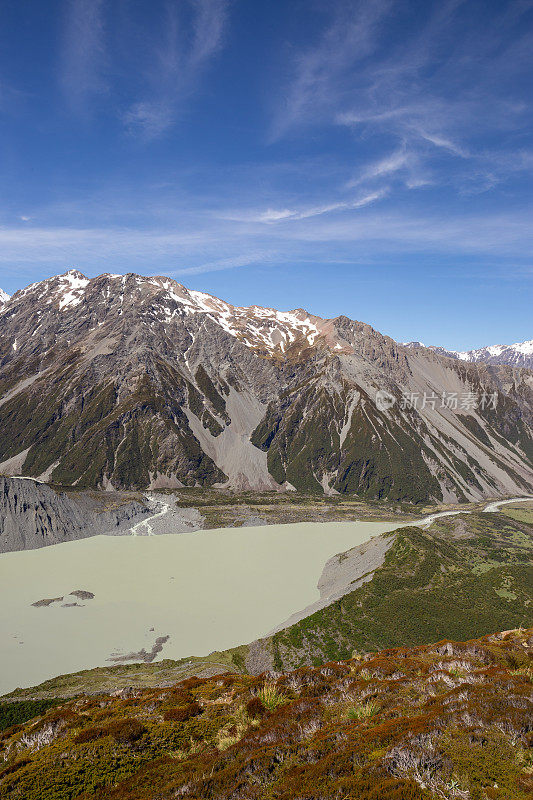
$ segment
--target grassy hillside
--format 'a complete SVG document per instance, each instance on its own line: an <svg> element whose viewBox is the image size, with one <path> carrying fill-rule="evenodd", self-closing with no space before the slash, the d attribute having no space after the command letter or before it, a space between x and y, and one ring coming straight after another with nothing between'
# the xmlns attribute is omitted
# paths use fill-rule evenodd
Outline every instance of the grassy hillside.
<svg viewBox="0 0 533 800"><path fill-rule="evenodd" d="M272 655L274 668L289 669L302 665L349 657L354 650L363 652L391 646L414 645L447 637L462 639L480 636L497 629L507 629L533 623L533 526L501 515L480 513L439 519L427 531L413 526L394 532L395 541L385 558L384 564L365 585L334 603L264 641L262 647Z"/></svg>
<svg viewBox="0 0 533 800"><path fill-rule="evenodd" d="M126 690L117 696L101 695L80 697L60 704L0 733L0 798L35 800L162 800L179 797L194 800L340 800L528 800L533 790L530 725L533 629L516 631L459 644L447 641L411 649L401 648L279 675L249 676L229 673L205 679L193 678L167 689Z"/></svg>

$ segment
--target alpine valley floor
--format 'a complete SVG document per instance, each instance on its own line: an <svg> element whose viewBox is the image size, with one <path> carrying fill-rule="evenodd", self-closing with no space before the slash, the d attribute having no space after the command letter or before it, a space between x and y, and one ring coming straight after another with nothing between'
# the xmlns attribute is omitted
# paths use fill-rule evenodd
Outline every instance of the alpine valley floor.
<svg viewBox="0 0 533 800"><path fill-rule="evenodd" d="M0 692L86 667L149 659L157 639L163 646L155 655L175 658L225 649L265 635L286 618L318 599L317 583L326 560L396 526L394 522L358 522L305 523L200 531L186 534L142 535L147 523L140 522L134 536L97 536L37 549L0 555L0 636L3 643Z"/></svg>
<svg viewBox="0 0 533 800"><path fill-rule="evenodd" d="M48 678L42 686L14 691L15 698L45 698L138 685L167 685L193 674L209 675L227 669L253 673L269 670L286 670L392 646L421 644L447 636L466 638L533 622L533 501L527 500L486 505L483 509L438 512L412 523L338 523L281 525L207 531L175 536L100 537L0 557L12 595L3 600L3 624L8 632L5 664L11 668L11 687L4 676L5 690ZM73 664L73 669L99 664L98 668L52 678L62 670L57 664ZM31 566L36 585L26 585L15 576ZM15 628L16 619L28 626L24 638ZM177 652L178 660L167 658Z"/></svg>

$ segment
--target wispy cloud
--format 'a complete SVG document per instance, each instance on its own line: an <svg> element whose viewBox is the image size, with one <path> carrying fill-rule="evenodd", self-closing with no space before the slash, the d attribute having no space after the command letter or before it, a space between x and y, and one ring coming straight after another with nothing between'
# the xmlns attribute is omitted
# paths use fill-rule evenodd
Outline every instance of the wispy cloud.
<svg viewBox="0 0 533 800"><path fill-rule="evenodd" d="M60 83L66 99L72 109L82 115L87 115L92 97L96 94L107 91L104 77L105 51L103 13L103 0L67 0L63 36L63 44L61 58Z"/></svg>
<svg viewBox="0 0 533 800"><path fill-rule="evenodd" d="M360 209L376 201L385 195L386 191L382 189L354 199L315 206L289 209L285 208L276 209L272 208L259 212L241 212L225 214L224 218L239 221L246 221L272 224L277 222L293 220L297 221L341 211Z"/></svg>
<svg viewBox="0 0 533 800"><path fill-rule="evenodd" d="M412 188L428 185L428 179L423 175L419 159L415 153L407 151L405 147L393 151L385 156L376 160L368 162L357 174L346 183L347 189L367 184L380 183L385 180L389 182L400 175L405 186Z"/></svg>
<svg viewBox="0 0 533 800"><path fill-rule="evenodd" d="M517 94L516 76L524 73L526 53L533 43L528 25L520 30L520 17L532 8L530 2L505 4L479 28L477 15L482 12L482 5L456 0L425 4L423 11L414 15L412 4L392 5L384 0L372 2L338 2L331 4L331 19L318 42L293 54L291 79L279 99L272 123L272 136L277 139L309 127L342 126L352 131L354 155L371 136L390 152L372 165L360 165L351 185L388 178L389 174L405 173L404 187L410 188L440 182L454 186L460 193L486 191L505 179L506 171L499 168L500 156L513 152L515 131L526 130L528 105ZM406 34L391 41L387 38L390 19ZM479 145L484 137L499 143L489 151Z"/></svg>
<svg viewBox="0 0 533 800"><path fill-rule="evenodd" d="M391 6L391 0L360 0L356 3L346 1L336 5L334 19L319 42L297 54L294 59L291 82L282 95L273 122L271 136L276 139L282 136L295 126L319 119L325 114L335 111L340 96L346 88L345 76L375 49L379 27Z"/></svg>
<svg viewBox="0 0 533 800"><path fill-rule="evenodd" d="M189 0L192 19L187 30L188 37L183 35L183 28L187 28L187 24L176 3L168 3L161 22L159 37L151 52L151 64L147 67L148 81L144 98L133 103L124 113L124 122L131 132L149 140L161 136L174 124L184 101L197 88L198 82L209 63L221 46L227 18L228 0Z"/></svg>
<svg viewBox="0 0 533 800"><path fill-rule="evenodd" d="M453 256L459 270L463 258L474 256L489 264L497 258L502 268L508 261L523 271L518 277L532 276L531 263L526 254L531 252L533 237L528 213L452 214L443 217L431 212L424 214L413 211L379 211L370 205L358 213L302 215L283 225L265 225L265 220L250 219L238 221L220 218L191 217L179 227L142 228L118 226L69 227L26 225L0 227L0 270L7 275L18 267L26 273L33 269L53 273L72 263L93 273L105 271L136 271L146 274L194 275L260 264L288 264L309 261L332 263L364 261L371 270L372 263L409 253L420 253L426 257L448 255Z"/></svg>
<svg viewBox="0 0 533 800"><path fill-rule="evenodd" d="M205 262L192 267L185 267L175 270L166 271L165 275L172 277L179 277L192 276L207 273L229 270L237 268L250 266L254 264L260 263L264 264L269 262L272 258L276 258L278 255L268 250L264 250L256 252L252 251L237 255Z"/></svg>

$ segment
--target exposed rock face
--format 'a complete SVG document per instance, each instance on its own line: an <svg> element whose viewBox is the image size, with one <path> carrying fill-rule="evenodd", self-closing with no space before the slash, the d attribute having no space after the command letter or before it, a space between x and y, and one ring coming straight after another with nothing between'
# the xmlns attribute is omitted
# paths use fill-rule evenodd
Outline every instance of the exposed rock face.
<svg viewBox="0 0 533 800"><path fill-rule="evenodd" d="M0 477L0 552L7 552L38 548L44 546L116 531L120 527L126 528L132 519L147 513L144 506L140 503L125 500L123 496L106 496L107 501L115 500L114 508L107 509L96 499L88 497L70 497L62 493L58 493L46 485L32 480Z"/></svg>
<svg viewBox="0 0 533 800"><path fill-rule="evenodd" d="M243 489L296 489L422 502L430 499L451 501L530 491L533 483L533 374L526 370L466 363L425 350L405 348L362 323L341 316L327 321L298 309L288 313L258 307L238 308L203 293L190 291L169 278L103 275L90 280L74 270L18 291L0 310L0 472L22 474L80 487L135 488L174 486L228 486ZM421 408L404 407L405 394L438 398ZM494 396L496 403L461 407L461 398ZM394 405L377 407L376 392L387 391ZM457 408L442 405L443 392L460 400Z"/></svg>

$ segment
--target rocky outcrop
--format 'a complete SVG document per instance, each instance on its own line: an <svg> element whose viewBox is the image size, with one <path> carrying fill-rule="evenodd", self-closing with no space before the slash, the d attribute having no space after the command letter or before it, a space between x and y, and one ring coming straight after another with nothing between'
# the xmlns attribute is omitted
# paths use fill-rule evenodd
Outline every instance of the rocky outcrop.
<svg viewBox="0 0 533 800"><path fill-rule="evenodd" d="M102 497L83 495L70 496L57 492L48 486L27 479L0 477L0 553L32 549L100 534L126 531L133 521L148 513L144 505L119 494Z"/></svg>

